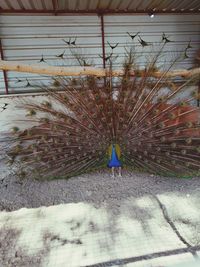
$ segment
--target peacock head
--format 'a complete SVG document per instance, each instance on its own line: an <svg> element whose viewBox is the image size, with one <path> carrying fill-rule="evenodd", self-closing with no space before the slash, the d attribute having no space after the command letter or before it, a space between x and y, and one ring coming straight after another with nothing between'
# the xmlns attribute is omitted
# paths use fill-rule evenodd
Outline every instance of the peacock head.
<svg viewBox="0 0 200 267"><path fill-rule="evenodd" d="M113 138L111 142L112 146L115 146L116 144L116 138Z"/></svg>

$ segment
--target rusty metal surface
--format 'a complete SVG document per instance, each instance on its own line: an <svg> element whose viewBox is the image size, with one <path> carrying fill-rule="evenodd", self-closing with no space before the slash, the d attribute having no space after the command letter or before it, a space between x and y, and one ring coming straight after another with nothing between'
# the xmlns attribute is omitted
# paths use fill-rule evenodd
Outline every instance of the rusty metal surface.
<svg viewBox="0 0 200 267"><path fill-rule="evenodd" d="M7 73L4 69L3 72L3 76L5 87L5 91L7 95L9 93L8 88L8 84ZM2 44L1 38L0 40L0 56L1 60L4 60L4 54Z"/></svg>
<svg viewBox="0 0 200 267"><path fill-rule="evenodd" d="M36 0L38 1L30 0L0 0L0 13L25 13L29 12L34 13L50 13L54 14L65 13L103 13L108 14L115 13L119 14L120 13L124 14L127 13L146 13L150 12L161 13L196 13L200 12L200 0L190 0L192 1L184 0L132 0Z"/></svg>

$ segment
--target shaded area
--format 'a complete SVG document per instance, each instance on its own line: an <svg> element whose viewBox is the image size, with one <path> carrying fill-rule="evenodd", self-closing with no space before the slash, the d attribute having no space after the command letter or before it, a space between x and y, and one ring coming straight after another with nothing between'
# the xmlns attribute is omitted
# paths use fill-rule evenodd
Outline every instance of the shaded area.
<svg viewBox="0 0 200 267"><path fill-rule="evenodd" d="M0 265L3 266L19 266L23 267L30 266L38 267L42 266L42 262L44 258L48 256L49 250L49 244L46 242L43 247L39 252L32 254L32 255L27 252L27 248L18 245L19 238L21 234L21 231L12 227L6 227L6 226L0 229Z"/></svg>
<svg viewBox="0 0 200 267"><path fill-rule="evenodd" d="M162 211L163 215L165 219L169 224L178 237L183 243L184 244L188 247L188 251L191 252L194 257L198 257L196 251L197 250L199 249L194 249L194 247L192 247L180 233L176 227L174 223L169 216L166 208L156 196L153 196L154 198L157 202L159 206Z"/></svg>
<svg viewBox="0 0 200 267"><path fill-rule="evenodd" d="M0 220L1 238L4 231L10 243L9 252L11 260L15 261L15 255L21 255L24 261L29 262L28 256L36 258L41 265L33 264L30 266L53 266L60 267L69 264L66 266L100 266L119 266L131 263L139 263L152 264L152 266L170 266L174 263L184 262L184 260L195 260L197 254L200 250L200 242L196 245L190 242L193 235L197 235L200 230L198 227L194 230L190 231L190 223L187 224L187 229L181 227L180 221L188 221L195 224L200 218L198 207L198 197L177 196L172 194L161 194L157 196L147 195L125 198L117 203L122 205L117 214L110 206L95 208L93 205L85 203L69 204L47 207L42 207L35 209L23 209L13 212L4 212L0 213ZM181 199L183 203L183 197L185 201L184 207L191 206L191 213L185 217L181 209ZM7 251L6 238L4 238L0 245L4 247L3 251ZM14 229L15 233L9 236L9 229ZM174 206L170 206L170 200L173 200ZM176 219L173 216L173 212L177 213ZM34 225L31 231L29 229ZM3 229L8 229L7 232Z"/></svg>

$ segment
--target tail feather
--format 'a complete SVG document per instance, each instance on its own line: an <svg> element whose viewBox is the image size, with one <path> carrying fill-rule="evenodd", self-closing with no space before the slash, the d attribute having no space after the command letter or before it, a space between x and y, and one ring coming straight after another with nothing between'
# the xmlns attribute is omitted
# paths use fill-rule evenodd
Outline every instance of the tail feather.
<svg viewBox="0 0 200 267"><path fill-rule="evenodd" d="M141 72L142 76L138 77L136 71L134 77L135 59L132 51L127 55L127 59L124 65L124 75L118 79L118 84L116 88L112 75L112 71L103 79L88 76L84 78L72 79L55 79L52 87L46 89L48 93L48 100L40 104L34 103L26 103L22 106L29 111L27 121L37 125L22 131L15 130L13 146L9 153L12 159L19 159L34 172L38 170L43 177L57 176L62 177L68 177L100 167L106 166L108 147L113 143L120 145L122 156L122 160L125 166L164 175L192 175L200 172L200 110L192 105L192 101L198 98L196 93L186 97L181 93L190 85L191 79L179 85L169 81L167 74L177 61L177 58L167 67L160 78L151 77L157 70L157 63L164 49L166 41L155 56L146 65L146 69ZM52 89L56 86L56 90Z"/></svg>

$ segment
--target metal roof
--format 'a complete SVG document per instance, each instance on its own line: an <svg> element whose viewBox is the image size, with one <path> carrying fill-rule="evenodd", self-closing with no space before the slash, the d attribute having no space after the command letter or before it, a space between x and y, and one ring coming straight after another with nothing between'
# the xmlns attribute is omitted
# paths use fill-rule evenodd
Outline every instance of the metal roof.
<svg viewBox="0 0 200 267"><path fill-rule="evenodd" d="M126 14L155 13L196 13L200 13L200 0L0 0L0 13L38 13L62 14L71 13L83 13L87 14L92 13L99 13L110 14L114 13L121 14Z"/></svg>

